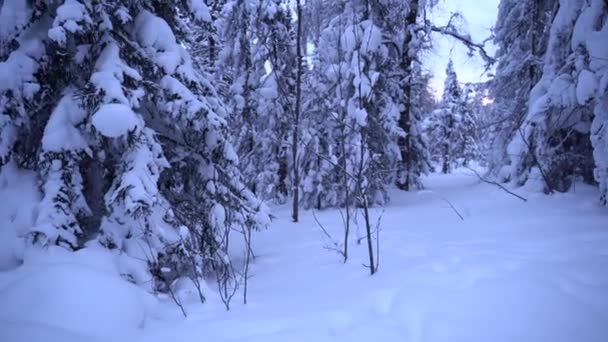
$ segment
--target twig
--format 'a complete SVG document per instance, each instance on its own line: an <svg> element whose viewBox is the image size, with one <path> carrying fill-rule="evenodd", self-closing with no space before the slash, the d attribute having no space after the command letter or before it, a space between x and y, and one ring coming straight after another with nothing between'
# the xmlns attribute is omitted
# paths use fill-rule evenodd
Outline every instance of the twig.
<svg viewBox="0 0 608 342"><path fill-rule="evenodd" d="M250 227L246 227L245 231L243 232L246 245L247 245L247 249L246 253L247 253L243 278L244 278L243 301L244 304L247 304L248 285L249 273L249 268L251 260L251 231Z"/></svg>
<svg viewBox="0 0 608 342"><path fill-rule="evenodd" d="M334 251L336 252L344 258L345 256L343 250L342 251L339 247L338 249L338 243L334 241L332 237L321 222L318 219L316 215L314 210L312 210L312 214L314 219L321 230L324 234L335 247L325 246L324 248L330 251Z"/></svg>
<svg viewBox="0 0 608 342"><path fill-rule="evenodd" d="M452 204L450 201L445 198L442 197L442 200L446 202L451 208L458 216L463 222L464 220L464 218Z"/></svg>
<svg viewBox="0 0 608 342"><path fill-rule="evenodd" d="M498 187L509 194L525 202L529 201L525 198L509 190L501 184L497 182L491 181L484 178L475 170L469 167L465 167L474 173L481 181L486 183L489 184L494 185Z"/></svg>
<svg viewBox="0 0 608 342"><path fill-rule="evenodd" d="M385 208L383 208L383 209L377 220L376 227L376 270L378 270L380 263L380 257L379 259L380 253L380 227L382 218L385 212Z"/></svg>
<svg viewBox="0 0 608 342"><path fill-rule="evenodd" d="M522 140L528 149L529 153L531 153L531 154L536 165L537 165L545 184L548 188L550 194L554 194L554 188L551 183L537 157L536 153L527 140L521 128L519 128L518 131L520 135Z"/></svg>
<svg viewBox="0 0 608 342"><path fill-rule="evenodd" d="M183 305L171 287L172 286L168 286L168 291L170 296L174 302L180 309L184 317L187 317L187 314Z"/></svg>
<svg viewBox="0 0 608 342"><path fill-rule="evenodd" d="M485 49L484 44L477 43L473 41L469 34L463 33L458 31L456 27L450 22L445 26L439 27L432 25L430 26L431 31L450 36L460 41L471 51L477 50L483 60L490 66L496 63L496 59L490 55Z"/></svg>

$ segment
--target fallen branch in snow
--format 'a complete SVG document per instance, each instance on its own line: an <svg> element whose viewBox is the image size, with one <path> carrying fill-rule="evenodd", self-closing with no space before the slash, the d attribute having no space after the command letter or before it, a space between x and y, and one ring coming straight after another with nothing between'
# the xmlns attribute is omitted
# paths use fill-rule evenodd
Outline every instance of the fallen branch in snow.
<svg viewBox="0 0 608 342"><path fill-rule="evenodd" d="M446 202L451 208L458 216L463 222L464 220L464 218L452 204L450 201L445 198L442 197L442 200Z"/></svg>
<svg viewBox="0 0 608 342"><path fill-rule="evenodd" d="M525 198L509 190L501 184L497 182L488 180L483 177L475 170L469 167L465 167L474 173L481 181L486 183L489 184L494 185L498 187L502 190L515 197L525 202L529 201Z"/></svg>

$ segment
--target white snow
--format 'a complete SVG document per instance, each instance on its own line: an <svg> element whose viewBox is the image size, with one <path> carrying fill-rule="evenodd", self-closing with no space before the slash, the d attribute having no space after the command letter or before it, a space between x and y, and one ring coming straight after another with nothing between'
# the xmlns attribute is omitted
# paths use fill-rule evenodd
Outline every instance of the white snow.
<svg viewBox="0 0 608 342"><path fill-rule="evenodd" d="M29 228L34 225L35 221L34 213L40 198L36 176L35 172L19 170L14 164L10 163L3 166L0 175L0 198L7 199L0 206L0 271L11 269L19 265L23 256L23 244L20 238L29 231Z"/></svg>
<svg viewBox="0 0 608 342"><path fill-rule="evenodd" d="M120 50L118 46L115 42L110 42L104 49L96 62L95 71L91 77L91 81L99 90L103 90L104 96L104 102L110 103L116 101L125 104L130 103L124 93L122 86L125 75L134 80L141 80L141 75L134 69L128 66L120 57Z"/></svg>
<svg viewBox="0 0 608 342"><path fill-rule="evenodd" d="M205 22L211 22L211 17L208 6L207 6L203 0L188 0L189 6L196 18Z"/></svg>
<svg viewBox="0 0 608 342"><path fill-rule="evenodd" d="M0 91L4 92L9 89L22 96L26 99L31 99L40 88L34 75L37 71L39 66L37 60L44 49L40 41L31 40L27 42L24 48L16 50L10 55L6 61L0 63L0 78L3 82L0 82Z"/></svg>
<svg viewBox="0 0 608 342"><path fill-rule="evenodd" d="M77 334L67 330L38 323L32 323L0 321L0 336L4 341L15 342L94 342L98 340L91 337Z"/></svg>
<svg viewBox="0 0 608 342"><path fill-rule="evenodd" d="M367 111L363 108L360 108L356 102L356 100L351 99L348 103L347 111L350 117L354 118L356 120L357 124L363 127L366 126L367 122L368 115Z"/></svg>
<svg viewBox="0 0 608 342"><path fill-rule="evenodd" d="M47 341L64 341L65 336L71 337L67 341L83 340L77 336L101 338L110 341L115 337L130 334L143 326L148 313L153 311L155 300L140 288L123 280L113 268L113 255L108 251L98 248L84 249L76 253L71 253L60 247L50 247L41 251L31 250L23 266L12 272L11 280L0 278L0 325L0 339L7 342L27 340L24 336L37 336L47 334ZM26 334L19 337L18 330Z"/></svg>
<svg viewBox="0 0 608 342"><path fill-rule="evenodd" d="M117 138L125 135L129 132L134 130L142 125L139 117L128 105L116 103L102 105L93 115L91 120L94 127L103 135L110 138Z"/></svg>
<svg viewBox="0 0 608 342"><path fill-rule="evenodd" d="M608 213L596 203L596 189L578 185L575 192L551 197L521 190L530 201L525 203L492 186L480 183L475 176L463 171L451 176L433 176L425 180L429 189L415 193L393 193L394 199L383 214L379 273L371 278L361 264L366 261L364 246L353 243L349 262L343 265L337 255L324 249L323 237L310 212L304 212L299 224L290 223L289 206L277 208L272 229L255 236L257 259L252 271L248 306L235 304L230 312L222 312L220 304L212 300L203 306L193 304L187 307L190 314L187 319L169 318L151 324L136 341L149 342L172 340L189 341L420 341L473 342L502 341L559 342L608 340L608 273L604 271L608 265ZM340 236L340 213L332 210L316 214L319 219L337 240ZM449 200L464 217L462 222L445 201ZM381 210L373 210L376 218Z"/></svg>
<svg viewBox="0 0 608 342"><path fill-rule="evenodd" d="M148 11L142 11L135 19L135 32L138 42L151 54L153 59L158 65L162 67L167 74L172 74L180 64L185 55L183 49L177 44L175 36L166 21L159 17Z"/></svg>
<svg viewBox="0 0 608 342"><path fill-rule="evenodd" d="M595 95L598 88L598 81L595 76L595 74L587 70L583 70L579 75L577 84L576 89L577 100L580 105L584 105L588 103Z"/></svg>
<svg viewBox="0 0 608 342"><path fill-rule="evenodd" d="M214 290L213 282L204 285L208 301L203 306L184 290L178 295L185 300L188 316L185 320L168 299L151 314L139 300L140 295L133 287L109 275L115 273L97 252L91 251L68 264L69 256L41 255L15 271L0 273L0 317L11 317L10 324L0 322L0 341L21 341L15 332L35 333L43 330L49 341L71 341L73 334L99 339L149 342L180 341L338 341L519 342L606 342L608 334L608 212L597 204L597 189L578 184L572 192L550 196L520 188L515 190L530 200L525 203L492 186L481 182L467 170L446 176L433 175L425 179L427 190L408 193L395 192L382 217L379 273L372 277L362 265L366 260L365 246L355 244L364 231L353 227L350 260L344 265L338 255L325 249L327 242L310 212L302 212L300 223L291 223L289 205L275 207L272 229L254 234L256 260L250 272L248 305L242 305L236 297L229 312L225 311ZM338 210L315 213L331 235L340 240L341 220ZM374 222L382 211L373 209ZM18 320L26 318L35 325ZM462 221L453 210L464 216Z"/></svg>
<svg viewBox="0 0 608 342"><path fill-rule="evenodd" d="M375 52L381 46L382 40L382 33L381 29L375 26L369 19L356 25L352 25L346 28L341 38L341 42L346 52L349 52L357 50L364 55Z"/></svg>
<svg viewBox="0 0 608 342"><path fill-rule="evenodd" d="M84 23L92 24L92 21L87 12L87 10L83 4L75 0L66 0L62 5L57 8L56 15L53 26L48 32L48 37L62 45L66 43L66 31L73 33L82 30L81 24Z"/></svg>
<svg viewBox="0 0 608 342"><path fill-rule="evenodd" d="M10 37L17 33L19 29L23 28L27 22L31 13L31 9L27 6L27 2L20 0L5 0L0 3L0 37Z"/></svg>
<svg viewBox="0 0 608 342"><path fill-rule="evenodd" d="M45 128L42 140L42 146L45 151L61 152L63 150L82 150L88 147L88 144L76 126L84 120L86 116L86 112L74 100L74 95L72 91L68 91L60 101L57 106L53 111Z"/></svg>

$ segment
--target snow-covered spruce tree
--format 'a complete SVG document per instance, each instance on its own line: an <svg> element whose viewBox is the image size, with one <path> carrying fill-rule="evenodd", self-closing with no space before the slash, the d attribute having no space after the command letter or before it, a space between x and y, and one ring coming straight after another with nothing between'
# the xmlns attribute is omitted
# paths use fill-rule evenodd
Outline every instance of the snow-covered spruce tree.
<svg viewBox="0 0 608 342"><path fill-rule="evenodd" d="M460 164L467 167L471 161L479 161L481 157L481 152L478 145L479 139L478 118L479 112L475 109L478 109L474 91L469 86L465 85L463 88L463 93L461 101L462 114L461 117L461 128L460 135L461 145L458 150L461 159Z"/></svg>
<svg viewBox="0 0 608 342"><path fill-rule="evenodd" d="M422 103L425 92L424 82L419 59L424 50L430 46L430 24L424 20L427 9L432 7L433 3L422 0L399 1L393 0L385 0L372 4L374 16L381 25L386 39L392 67L386 71L398 80L392 88L387 89L393 96L397 105L398 113L397 127L401 132L397 145L400 156L397 166L397 174L396 183L399 188L406 191L422 188L420 176L428 172L429 161L425 139L421 128L422 116Z"/></svg>
<svg viewBox="0 0 608 342"><path fill-rule="evenodd" d="M407 117L410 117L406 126L408 130L404 143L401 147L401 151L407 151L405 160L403 160L404 153L402 153L402 158L397 176L398 178L397 184L400 189L408 191L423 188L421 177L429 172L431 168L430 159L430 148L423 125L424 119L430 115L436 105L434 97L430 89L430 83L431 75L423 73L419 63L413 62L409 79L411 83L409 91L409 97L402 96L403 100L407 100L410 106Z"/></svg>
<svg viewBox="0 0 608 342"><path fill-rule="evenodd" d="M396 141L400 131L397 126L398 107L391 96L388 72L393 64L388 57L387 47L382 44L382 30L371 20L371 5L364 1L338 2L333 9L340 9L339 13L331 20L321 34L317 48L311 83L313 97L307 101L307 116L319 115L319 119L310 118L324 134L307 141L304 175L304 205L308 207L344 206L349 193L356 192L356 185L346 174L353 175L361 171L369 185L370 203L384 203L389 199L386 190L394 180L394 172L399 156ZM322 168L324 175L333 181L324 182L313 165L325 165L334 164L333 175ZM354 201L356 197L350 197L348 201ZM321 153L332 153L327 155L318 155ZM330 190L322 184L330 185Z"/></svg>
<svg viewBox="0 0 608 342"><path fill-rule="evenodd" d="M552 22L545 56L543 60L542 75L530 94L529 107L525 119L508 148L511 159L511 178L520 185L531 179L540 181L545 192L566 191L577 178L590 182L597 181L600 185L602 201L606 201L607 182L606 143L607 75L608 53L606 49L608 36L608 6L603 0L583 2L561 1Z"/></svg>
<svg viewBox="0 0 608 342"><path fill-rule="evenodd" d="M121 272L135 283L151 285L151 290L168 292L174 280L181 276L198 277L212 269L219 274L232 267L226 251L229 231L252 229L264 220L261 203L241 185L236 156L227 140L226 113L222 103L206 75L192 65L184 37L189 25L210 19L207 8L201 0L167 3L163 1L104 1L67 0L29 3L25 8L28 21L15 36L6 60L0 63L0 91L2 159L39 172L43 198L37 220L30 234L36 244L64 246L75 250L95 241L125 257Z"/></svg>
<svg viewBox="0 0 608 342"><path fill-rule="evenodd" d="M347 68L344 62L344 51L341 36L349 20L343 16L336 16L326 27L320 28L319 36L311 38L316 44L312 70L307 73L304 97L304 125L307 129L303 131L302 140L305 146L302 157L302 190L301 201L304 207L320 209L343 206L351 201L352 183L343 171L347 169L347 164L351 146L347 140L353 127L347 124L348 119L345 106ZM315 13L320 16L326 13L324 4L320 0L311 2L319 7ZM331 7L344 9L344 3L340 2Z"/></svg>
<svg viewBox="0 0 608 342"><path fill-rule="evenodd" d="M442 99L438 107L433 113L430 119L429 129L432 140L433 152L435 161L441 164L441 172L448 173L455 167L468 164L471 161L478 155L478 151L476 138L477 131L476 124L466 98L460 86L452 61L450 59L446 71L446 77Z"/></svg>
<svg viewBox="0 0 608 342"><path fill-rule="evenodd" d="M241 167L248 186L259 196L265 199L283 203L291 192L291 120L293 115L295 102L295 41L291 11L284 0L233 0L225 3L218 25L223 48L220 54L219 66L223 76L229 87L225 100L234 113L231 117L230 124L234 133L234 142L241 160Z"/></svg>
<svg viewBox="0 0 608 342"><path fill-rule="evenodd" d="M498 62L493 80L489 83L489 94L493 100L491 118L486 124L486 131L491 132L493 149L487 155L489 172L503 181L509 180L510 174L506 166L511 163L507 151L507 147L510 141L516 136L528 110L528 103L529 93L540 78L542 73L542 59L546 51L550 25L558 0L536 1L502 0L499 5L499 10L496 24L494 29L495 35L494 41L498 48L496 55Z"/></svg>
<svg viewBox="0 0 608 342"><path fill-rule="evenodd" d="M259 103L259 92L261 79L264 74L264 61L260 59L256 52L257 48L253 42L257 40L253 28L256 18L257 2L248 0L233 0L225 3L217 24L222 44L218 70L222 70L220 75L227 83L226 102L232 113L230 124L235 146L240 159L241 169L249 187L256 193L263 192L266 185L273 185L273 181L276 176L276 164L268 165L269 160L259 155L269 149L267 137L262 136L261 121L258 111Z"/></svg>
<svg viewBox="0 0 608 342"><path fill-rule="evenodd" d="M488 156L493 154L495 147L493 146L495 133L490 128L494 126L494 120L488 88L489 81L477 83L468 83L463 86L466 101L468 106L472 112L472 116L475 120L476 131L473 135L478 143L476 145L478 149L477 154L471 160L476 160L484 166L487 166Z"/></svg>
<svg viewBox="0 0 608 342"><path fill-rule="evenodd" d="M293 124L296 106L296 80L297 64L296 41L293 18L287 2L283 0L265 0L260 3L256 28L258 35L258 48L257 52L261 59L268 63L270 70L269 74L265 75L260 93L259 111L261 115L260 139L265 134L269 144L260 147L259 155L267 154L267 157L260 160L265 166L276 165L272 172L273 182L267 182L265 197L274 199L280 202L284 202L287 195L291 194L293 179L293 151L292 147L293 139Z"/></svg>

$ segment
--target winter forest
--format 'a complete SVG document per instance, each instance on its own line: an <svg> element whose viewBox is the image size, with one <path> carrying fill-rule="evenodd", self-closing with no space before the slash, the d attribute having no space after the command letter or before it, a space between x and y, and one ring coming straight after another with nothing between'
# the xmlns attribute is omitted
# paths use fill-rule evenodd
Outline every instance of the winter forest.
<svg viewBox="0 0 608 342"><path fill-rule="evenodd" d="M186 341L454 341L608 342L608 0L0 0L0 215L0 342ZM471 22L491 16L491 23L480 32Z"/></svg>

